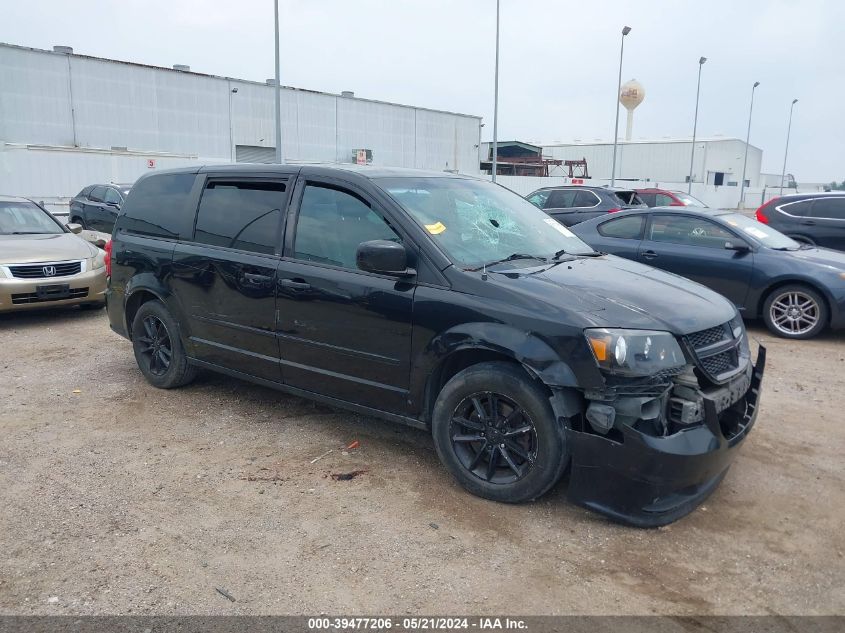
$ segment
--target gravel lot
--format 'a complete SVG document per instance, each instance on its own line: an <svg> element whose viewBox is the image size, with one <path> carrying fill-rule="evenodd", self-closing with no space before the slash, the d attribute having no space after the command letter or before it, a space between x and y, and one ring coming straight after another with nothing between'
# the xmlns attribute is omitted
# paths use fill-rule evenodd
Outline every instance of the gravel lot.
<svg viewBox="0 0 845 633"><path fill-rule="evenodd" d="M537 503L508 507L472 497L460 490L439 464L427 433L335 410L210 373L182 390L160 391L148 385L137 371L129 343L109 331L104 312L65 311L0 316L0 553L0 614L313 614L458 613L567 614L840 614L845 612L845 335L832 333L811 342L788 342L770 337L761 326L750 329L770 349L762 411L756 427L720 489L696 513L666 528L646 531L618 526L565 501L566 480ZM351 481L334 481L331 473L365 470ZM361 448L343 450L356 439ZM312 466L311 459L334 449Z"/></svg>

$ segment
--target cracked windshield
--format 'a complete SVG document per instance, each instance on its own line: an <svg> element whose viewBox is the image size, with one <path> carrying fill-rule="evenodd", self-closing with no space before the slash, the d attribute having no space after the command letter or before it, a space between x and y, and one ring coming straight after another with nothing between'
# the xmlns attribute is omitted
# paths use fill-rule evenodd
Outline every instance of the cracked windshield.
<svg viewBox="0 0 845 633"><path fill-rule="evenodd" d="M503 187L487 182L460 178L434 177L430 178L386 178L375 181L406 209L458 266L468 269L475 269L500 263L522 261L522 266L529 266L569 255L591 255L594 251L570 231L515 193Z"/></svg>

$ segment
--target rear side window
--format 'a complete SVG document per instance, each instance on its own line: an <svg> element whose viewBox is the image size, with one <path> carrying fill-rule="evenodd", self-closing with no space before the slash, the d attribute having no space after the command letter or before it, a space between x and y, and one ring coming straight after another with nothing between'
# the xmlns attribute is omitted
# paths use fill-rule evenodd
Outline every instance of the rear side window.
<svg viewBox="0 0 845 633"><path fill-rule="evenodd" d="M543 191L539 191L532 194L526 199L539 208L543 209L549 196L551 192L548 190Z"/></svg>
<svg viewBox="0 0 845 633"><path fill-rule="evenodd" d="M574 206L587 208L596 206L600 203L600 199L592 191L582 190L577 192L574 202Z"/></svg>
<svg viewBox="0 0 845 633"><path fill-rule="evenodd" d="M640 193L639 196L643 201L646 204L650 207L658 206L656 201L657 195L654 193Z"/></svg>
<svg viewBox="0 0 845 633"><path fill-rule="evenodd" d="M207 185L203 193L196 219L195 242L265 254L274 254L279 241L279 228L281 215L285 202L285 184L281 182L270 182L223 180L212 180Z"/></svg>
<svg viewBox="0 0 845 633"><path fill-rule="evenodd" d="M644 222L644 216L641 215L622 217L600 224L597 231L602 235L606 237L625 239L641 239Z"/></svg>
<svg viewBox="0 0 845 633"><path fill-rule="evenodd" d="M93 185L89 185L81 190L77 195L76 197L79 198L86 197L90 194L91 190L95 187Z"/></svg>
<svg viewBox="0 0 845 633"><path fill-rule="evenodd" d="M839 198L819 198L814 201L812 209L812 216L816 218L824 218L841 220L845 220L845 197Z"/></svg>
<svg viewBox="0 0 845 633"><path fill-rule="evenodd" d="M783 204L777 204L776 208L789 215L799 217L803 217L808 216L813 200L811 199L801 201Z"/></svg>
<svg viewBox="0 0 845 633"><path fill-rule="evenodd" d="M656 206L672 206L675 202L672 197L665 194L656 194ZM642 194L640 194L640 198L643 198Z"/></svg>
<svg viewBox="0 0 845 633"><path fill-rule="evenodd" d="M578 190L553 190L550 194L546 204L544 208L571 208L575 206L574 201Z"/></svg>
<svg viewBox="0 0 845 633"><path fill-rule="evenodd" d="M124 216L120 221L120 228L132 233L149 236L175 239L182 238L190 238L193 228L194 215L188 207L189 195L196 178L195 174L180 174L154 175L141 179L132 189L123 207Z"/></svg>
<svg viewBox="0 0 845 633"><path fill-rule="evenodd" d="M106 190L105 186L94 186L88 195L89 199L98 202L103 202Z"/></svg>

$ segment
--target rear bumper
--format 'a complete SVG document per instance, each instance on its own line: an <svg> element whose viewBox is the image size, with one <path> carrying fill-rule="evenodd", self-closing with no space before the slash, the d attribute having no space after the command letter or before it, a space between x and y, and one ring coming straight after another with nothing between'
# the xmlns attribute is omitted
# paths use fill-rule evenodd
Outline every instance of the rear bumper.
<svg viewBox="0 0 845 633"><path fill-rule="evenodd" d="M755 423L758 414L761 384L765 365L765 349L761 345L748 390L731 408L718 414L716 401L704 398L704 423L665 437L657 437L646 435L628 426L624 427L622 441L615 441L601 435L567 429L567 437L572 457L569 497L573 502L599 512L617 521L640 527L654 527L670 523L688 514L713 492L727 472L741 444Z"/></svg>
<svg viewBox="0 0 845 633"><path fill-rule="evenodd" d="M84 272L71 276L36 279L0 278L0 312L9 312L75 305L83 303L101 303L105 301L106 281L105 267ZM43 292L44 286L67 287L67 293L58 291L48 294L41 292L39 297L39 287Z"/></svg>

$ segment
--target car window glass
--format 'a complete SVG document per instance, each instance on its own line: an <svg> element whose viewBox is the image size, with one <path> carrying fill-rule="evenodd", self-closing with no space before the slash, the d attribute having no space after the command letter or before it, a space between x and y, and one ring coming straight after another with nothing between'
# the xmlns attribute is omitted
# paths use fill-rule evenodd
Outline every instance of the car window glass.
<svg viewBox="0 0 845 633"><path fill-rule="evenodd" d="M196 207L188 204L189 197L197 176L192 173L178 173L176 174L156 174L142 178L132 189L121 209L122 217L119 221L119 228L136 234L164 238L190 238L193 230Z"/></svg>
<svg viewBox="0 0 845 633"><path fill-rule="evenodd" d="M549 197L550 191L538 191L531 195L526 199L530 202L542 210L546 202Z"/></svg>
<svg viewBox="0 0 845 633"><path fill-rule="evenodd" d="M93 185L90 185L83 188L77 196L78 197L88 197L88 196L94 187Z"/></svg>
<svg viewBox="0 0 845 633"><path fill-rule="evenodd" d="M104 198L103 197L104 202L111 203L120 204L121 200L119 193L115 190L110 188L106 188Z"/></svg>
<svg viewBox="0 0 845 633"><path fill-rule="evenodd" d="M733 234L707 219L689 216L669 215L656 215L652 217L649 240L660 242L668 242L685 245L723 249L726 241L736 239Z"/></svg>
<svg viewBox="0 0 845 633"><path fill-rule="evenodd" d="M0 202L0 234L62 234L63 230L53 217L33 203L24 201L18 202Z"/></svg>
<svg viewBox="0 0 845 633"><path fill-rule="evenodd" d="M95 186L88 195L89 199L98 202L102 202L104 198L106 190L105 186Z"/></svg>
<svg viewBox="0 0 845 633"><path fill-rule="evenodd" d="M652 193L640 193L639 196L647 206L651 207L656 206L656 194Z"/></svg>
<svg viewBox="0 0 845 633"><path fill-rule="evenodd" d="M813 201L812 199L809 199L791 203L777 204L776 207L785 213L792 216L803 217L808 215Z"/></svg>
<svg viewBox="0 0 845 633"><path fill-rule="evenodd" d="M832 219L845 220L845 195L841 198L820 198L815 200L812 207L812 216L816 218L827 218Z"/></svg>
<svg viewBox="0 0 845 633"><path fill-rule="evenodd" d="M553 190L550 194L546 204L544 208L570 208L574 206L574 201L577 191L573 190Z"/></svg>
<svg viewBox="0 0 845 633"><path fill-rule="evenodd" d="M642 235L642 231L644 220L644 216L640 215L623 217L599 224L598 231L601 235L608 237L627 239L640 239Z"/></svg>
<svg viewBox="0 0 845 633"><path fill-rule="evenodd" d="M675 201L669 196L665 194L656 194L656 206L671 206Z"/></svg>
<svg viewBox="0 0 845 633"><path fill-rule="evenodd" d="M323 263L357 270L356 255L358 247L364 241L379 240L402 241L399 237L379 214L372 210L368 203L358 196L348 191L309 183L305 188L298 215L294 246L294 258Z"/></svg>
<svg viewBox="0 0 845 633"><path fill-rule="evenodd" d="M203 192L197 216L194 242L267 254L274 254L278 243L280 218L285 199L285 183L229 180L210 180Z"/></svg>
<svg viewBox="0 0 845 633"><path fill-rule="evenodd" d="M598 197L593 192L585 190L579 190L576 194L574 201L574 207L595 207L600 201Z"/></svg>
<svg viewBox="0 0 845 633"><path fill-rule="evenodd" d="M636 193L632 191L616 191L612 193L614 193L619 200L621 200L624 205L638 204L639 200L635 200Z"/></svg>

